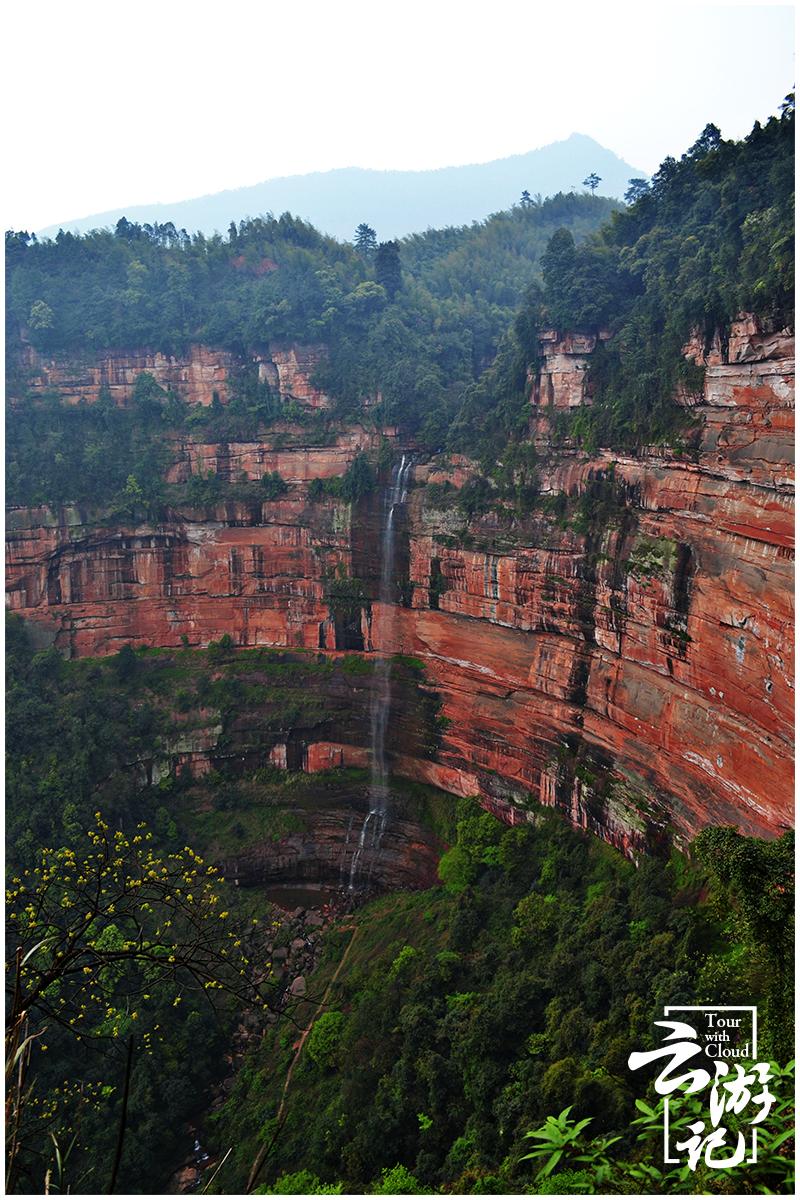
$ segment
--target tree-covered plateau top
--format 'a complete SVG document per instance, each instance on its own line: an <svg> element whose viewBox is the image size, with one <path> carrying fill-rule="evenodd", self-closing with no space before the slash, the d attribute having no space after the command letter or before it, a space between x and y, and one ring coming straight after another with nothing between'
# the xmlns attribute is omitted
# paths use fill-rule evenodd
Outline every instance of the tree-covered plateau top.
<svg viewBox="0 0 800 1200"><path fill-rule="evenodd" d="M397 242L378 243L373 230L353 246L337 242L292 215L259 217L230 227L227 238L189 235L170 226L142 227L122 219L114 231L100 230L81 236L60 233L54 241L38 242L24 233L7 234L8 302L13 350L21 330L38 349L71 352L147 346L165 352L179 352L197 341L245 353L270 341L326 342L331 352L328 383L339 397L357 400L380 389L399 402L416 395L420 403L435 404L437 395L473 378L490 360L554 230L567 225L578 241L598 228L619 205L616 201L588 195L558 195L541 202L529 202L470 226L428 232Z"/></svg>
<svg viewBox="0 0 800 1200"><path fill-rule="evenodd" d="M632 189L628 209L615 213L602 230L578 247L567 228L554 234L542 259L542 284L533 286L492 366L467 394L450 434L450 447L481 454L487 464L495 462L509 443L513 447L527 434L529 411L526 384L528 369L539 353L538 334L541 328L611 334L593 355L588 376L594 404L563 417L561 432L591 450L599 446L618 448L668 443L685 446L690 432L685 411L674 402L678 384L698 391L703 374L683 359L682 346L696 329L709 340L719 330L724 335L738 314L751 311L773 330L794 325L794 96L785 99L780 113L739 141L726 141L711 124L679 161L667 157L650 182Z"/></svg>
<svg viewBox="0 0 800 1200"><path fill-rule="evenodd" d="M39 349L69 352L143 346L174 352L197 340L247 353L269 341L322 341L329 351L315 378L337 401L336 421L360 414L365 397L382 397L372 416L379 423L393 423L427 451L457 450L478 459L488 474L503 468L529 437L528 368L538 360L540 329L607 331L610 337L593 356L589 377L594 403L560 419L555 433L585 447L691 446L691 424L674 399L678 384L698 391L702 373L686 364L680 350L694 328L709 336L747 309L773 329L793 322L793 97L786 97L780 113L739 141L726 141L711 124L680 160L666 159L650 183L632 180L627 208L587 193L526 202L472 226L428 232L383 244L363 221L351 246L337 242L287 214L231 225L227 238L187 235L171 226L141 227L121 219L116 228L39 243L23 232L6 235L11 363L15 363L22 333ZM29 455L17 453L18 443L48 444L28 404L9 421L10 481L30 475ZM249 418L253 433L282 414L276 404L254 404ZM175 409L164 403L160 428L144 434L151 445L175 422ZM60 453L49 446L39 458Z"/></svg>

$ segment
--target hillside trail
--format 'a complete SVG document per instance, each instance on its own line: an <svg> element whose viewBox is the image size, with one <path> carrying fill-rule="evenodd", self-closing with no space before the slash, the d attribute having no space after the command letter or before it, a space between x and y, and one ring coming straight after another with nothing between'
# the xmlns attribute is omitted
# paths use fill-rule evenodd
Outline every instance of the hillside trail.
<svg viewBox="0 0 800 1200"><path fill-rule="evenodd" d="M277 1117L278 1122L282 1122L288 1091L294 1070L300 1058L306 1041L318 1016L325 1011L329 995L350 953L360 927L356 925L339 927L339 932L351 931L351 937L339 963L327 986L319 1003L310 1019L308 1026L304 1029L296 1046L296 1050L287 1072L282 1091Z"/></svg>
<svg viewBox="0 0 800 1200"><path fill-rule="evenodd" d="M252 1166L246 1187L246 1193L249 1194L257 1181L258 1176L284 1122L286 1101L294 1070L302 1054L303 1048L317 1018L325 1009L330 994L347 960L360 928L358 925L339 926L339 932L351 931L351 937L337 967L298 1042L284 1081L277 1117L277 1130L272 1142L268 1145L262 1146Z"/></svg>

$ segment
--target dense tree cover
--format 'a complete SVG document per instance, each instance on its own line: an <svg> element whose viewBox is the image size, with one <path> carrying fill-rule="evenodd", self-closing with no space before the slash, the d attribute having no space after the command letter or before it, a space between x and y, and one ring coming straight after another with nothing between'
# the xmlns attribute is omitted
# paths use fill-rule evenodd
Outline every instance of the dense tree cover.
<svg viewBox="0 0 800 1200"><path fill-rule="evenodd" d="M549 235L561 225L570 227L578 240L599 227L619 205L608 199L563 194L465 226L413 235L399 242L382 243L372 264L372 229L360 225L355 248L328 238L288 212L279 218L262 217L231 226L227 239L196 234L191 238L170 226L140 226L121 220L114 231L98 230L82 236L64 233L42 243L26 233L6 233L9 320L14 337L23 328L39 349L64 350L147 347L174 353L197 341L244 351L276 339L336 342L354 321L363 329L387 302L387 287L380 291L382 270L390 293L401 286L417 293L416 301L437 306L440 327L458 331L457 313L435 302L455 299L482 316L484 329L479 354L485 358L532 277Z"/></svg>
<svg viewBox="0 0 800 1200"><path fill-rule="evenodd" d="M462 390L491 360L501 335L532 278L550 234L564 224L579 242L620 206L601 198L569 195L511 210L469 227L430 232L366 251L337 243L292 217L260 218L231 228L227 238L186 237L166 227L140 227L120 222L117 229L39 243L25 234L7 234L9 361L14 393L24 393L24 375L13 378L21 330L39 349L71 353L142 346L177 353L198 340L246 354L270 341L325 342L329 352L318 381L339 400L344 412L355 410L367 395L383 394L377 420L399 420L408 431L421 430L432 445L441 444ZM15 408L8 423L8 494L13 503L77 501L91 497L105 503L123 489L130 473L142 487L158 473L165 435L177 429L217 439L253 437L278 418L303 418L297 406L283 406L251 372L235 381L232 403L190 412L150 383L126 413L114 412L107 395L97 412L47 401Z"/></svg>
<svg viewBox="0 0 800 1200"><path fill-rule="evenodd" d="M236 349L263 344L267 338L310 337L324 325L325 287L357 284L363 273L354 250L322 235L301 220L286 214L279 218L259 218L230 229L228 238L195 234L192 238L167 226L140 226L121 220L114 231L100 229L84 236L61 233L53 240L39 242L23 233L6 234L9 314L17 328L28 327L33 344L49 351L145 346L166 352L177 352L195 340ZM37 303L44 306L31 322L31 310Z"/></svg>
<svg viewBox="0 0 800 1200"><path fill-rule="evenodd" d="M396 895L376 902L361 914L347 963L308 1053L294 1071L285 1122L276 1138L274 1119L291 1048L280 1033L252 1055L239 1076L233 1098L215 1121L218 1145L235 1147L218 1190L235 1190L246 1177L261 1140L272 1146L265 1169L267 1180L301 1169L346 1192L376 1191L382 1173L399 1163L414 1176L420 1191L499 1193L537 1190L524 1136L550 1115L571 1106L574 1119L592 1118L592 1137L620 1136L612 1158L621 1162L654 1161L654 1141L638 1146L635 1100L647 1087L626 1068L629 1052L652 1045L652 1023L669 1003L762 1003L769 988L775 1000L791 976L787 965L780 985L768 982L744 949L741 931L721 924L716 909L732 902L724 872L710 880L676 856L669 862L645 861L637 869L608 847L568 828L559 815L537 809L534 824L506 828L471 801L460 802L456 836L439 869L444 888L413 896ZM774 1053L777 1026L766 1018L761 1052ZM705 1190L730 1186L725 1173L702 1180ZM331 950L329 973L348 942L344 932ZM763 902L757 882L745 905L751 913ZM761 843L742 838L745 853L759 854ZM791 855L791 839L787 834L774 854ZM639 1190L631 1175L620 1190ZM715 903L700 900L710 886ZM644 1190L660 1190L644 1177ZM266 1182L266 1192L285 1189Z"/></svg>
<svg viewBox="0 0 800 1200"><path fill-rule="evenodd" d="M512 331L510 358L531 358L530 327L611 334L609 340L593 355L589 375L594 403L571 416L568 432L587 448L681 442L691 424L673 398L680 383L696 392L703 375L682 360L681 350L693 328L709 339L717 329L725 336L733 319L742 311L755 312L772 328L793 324L794 104L790 96L781 112L740 142L723 140L717 128L710 124L680 160L666 159L649 183L631 180L630 207L616 213L600 232L577 246L568 228L555 232L542 259L542 282L529 293L524 337ZM507 377L502 368L496 381L489 372L469 394L451 444L468 451L475 440L474 411L483 412L483 425L493 427L495 410L502 419L510 401ZM517 370L515 392L518 408L524 403L524 380Z"/></svg>
<svg viewBox="0 0 800 1200"><path fill-rule="evenodd" d="M132 835L110 827L98 811L90 829L74 846L42 849L31 868L11 877L7 893L6 942L13 960L7 1016L6 1060L18 1064L10 1079L7 1183L13 1192L48 1191L48 1173L57 1190L114 1191L118 1179L146 1188L163 1169L163 1156L174 1152L175 1130L160 1119L160 1105L167 1104L177 1116L193 1111L197 1089L206 1083L230 1034L231 1004L267 1007L269 986L256 986L242 947L247 934L231 926L215 871L189 848L162 856L154 850L153 833L140 821ZM215 1000L220 991L224 997L221 1013Z"/></svg>
<svg viewBox="0 0 800 1200"><path fill-rule="evenodd" d="M10 867L30 869L40 846L74 843L89 826L98 807L129 827L142 815L152 820L153 811L142 811L135 777L122 773L123 764L145 759L164 724L151 700L141 695L135 704L128 683L139 668L140 660L125 653L103 664L69 664L55 648L36 652L19 617L9 617L6 626L6 734L7 842Z"/></svg>
<svg viewBox="0 0 800 1200"><path fill-rule="evenodd" d="M293 795L303 778L269 768L243 780L211 772L196 796L191 780L176 773L168 748L177 728L191 729L211 714L222 725L221 750L243 714L259 710L258 755L268 755L267 731L325 719L325 701L314 682L337 671L366 690L347 657L335 663L265 650L235 655L229 637L202 650L155 653L136 652L128 645L109 659L67 661L54 649L36 651L20 618L10 616L6 628L7 723L6 822L9 883L6 942L11 962L8 979L11 1053L29 1038L12 1190L42 1191L48 1167L57 1186L54 1134L62 1160L72 1144L66 1176L73 1190L106 1191L119 1130L129 1039L134 1043L125 1144L117 1190L157 1191L177 1164L184 1122L205 1108L209 1081L219 1078L224 1052L229 1049L234 1011L255 1000L219 958L226 947L232 961L249 940L234 921L242 893L216 881L186 841L204 858L293 828L278 804ZM16 979L16 946L25 954L45 938ZM221 943L207 914L230 909L232 919L219 922ZM204 988L211 972L225 990ZM155 761L167 765L168 774L148 769ZM27 1030L16 1022L21 1011L27 1014Z"/></svg>
<svg viewBox="0 0 800 1200"><path fill-rule="evenodd" d="M725 331L740 310L752 310L773 326L793 320L793 103L740 142L725 141L711 125L679 161L667 158L649 185L636 179L627 209L597 197L570 195L527 202L470 227L436 230L372 248L372 229L360 227L357 248L340 244L287 215L232 225L228 238L187 237L169 227L140 227L121 222L117 229L37 243L25 234L7 235L11 363L21 329L41 349L76 351L143 344L174 352L199 339L247 353L271 340L321 341L329 350L316 380L339 401L334 421L358 412L365 397L381 394L373 419L398 424L426 448L466 451L531 495L531 478L502 457L516 454L528 428L527 369L537 354L537 333L543 326L610 334L590 363L594 405L563 417L556 432L592 447L690 442L692 422L673 399L678 385L698 391L703 373L683 360L680 351L692 329ZM281 404L257 378L244 371L229 405L189 413L150 382L127 413L114 412L107 400L90 413L84 405L65 412L55 401L23 405L9 420L9 496L16 503L94 499L107 503L124 494L130 475L155 505L165 434L178 429L220 439L256 436L278 418L326 421Z"/></svg>
<svg viewBox="0 0 800 1200"><path fill-rule="evenodd" d="M142 497L152 498L161 493L163 473L169 461L169 444L159 436L165 426L160 413L147 406L119 409L106 392L95 405L67 406L55 398L27 406L23 412L12 414L7 424L7 495L9 503L27 505L90 502L106 506L117 498L124 506L135 490L132 483L127 498L124 494L132 478ZM137 394L146 389L137 385Z"/></svg>

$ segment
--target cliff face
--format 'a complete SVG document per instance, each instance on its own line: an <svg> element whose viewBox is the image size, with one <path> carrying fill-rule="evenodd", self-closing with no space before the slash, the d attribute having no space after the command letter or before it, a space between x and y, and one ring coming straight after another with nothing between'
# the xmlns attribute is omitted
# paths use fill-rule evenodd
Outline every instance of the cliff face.
<svg viewBox="0 0 800 1200"><path fill-rule="evenodd" d="M34 396L55 393L69 403L96 402L103 388L120 407L130 403L138 376L143 372L151 374L162 388L176 390L188 405L210 406L216 394L223 404L229 399L233 379L243 363L231 352L196 344L183 357L150 351L86 353L82 356L40 353L27 343L22 350L18 373L27 391ZM311 378L322 356L322 347L275 344L252 356L260 379L287 399L295 399L313 408L329 408L329 398L312 384Z"/></svg>
<svg viewBox="0 0 800 1200"><path fill-rule="evenodd" d="M590 497L580 534L541 519L514 531L513 547L502 545L508 534L492 517L476 523L487 548L455 546L448 513L422 515L412 538L414 604L425 609L436 563L439 614L417 618L409 638L415 653L427 652L440 679L459 759L477 767L483 790L505 805L511 778L545 802L557 802L578 822L628 847L667 828L686 838L707 823L734 823L749 832L765 834L791 823L792 654L792 463L794 344L788 336L762 337L751 320L734 325L726 351L711 347L702 395L691 400L701 421L700 452L692 462L651 454L641 458L561 452L542 468L542 491ZM532 384L534 431L547 431L550 410L588 402L580 355L593 347L544 337L544 365ZM686 350L700 360L699 345Z"/></svg>
<svg viewBox="0 0 800 1200"><path fill-rule="evenodd" d="M370 805L368 794L355 797L342 786L338 795L327 795L323 803L286 808L287 815L303 827L273 841L263 841L240 852L214 856L226 878L244 886L273 883L308 883L339 887L348 884L351 864ZM410 816L401 796L392 795L392 819L387 822L379 842L367 839L359 859L359 886L377 891L434 887L437 882L437 863L443 847L425 826Z"/></svg>
<svg viewBox="0 0 800 1200"><path fill-rule="evenodd" d="M303 445L303 428L275 430L265 442L216 446L176 440L169 479L179 481L200 470L254 478L276 469L291 486L283 500L177 510L162 524L105 524L83 510L11 510L8 527L10 604L74 655L115 653L125 642L165 645L202 644L228 633L239 644L406 654L418 658L442 704L438 746L410 745L397 696L388 746L395 771L459 794L479 793L487 806L510 822L525 818L528 796L560 807L575 821L632 853L674 838L685 840L707 824L735 824L748 833L774 835L791 822L792 672L792 464L794 345L788 333L764 335L752 319L736 323L726 344L690 344L685 352L706 368L702 394L683 398L700 422L699 452L689 458L658 452L639 456L548 449L541 459L541 501L524 519L493 509L470 521L419 485L449 479L458 487L473 473L468 460L431 463L419 456L397 547L398 602L391 617L378 599L380 498L372 495L355 506L308 499L308 481L341 474L359 449L376 450L377 436L358 425L342 430L332 446ZM590 402L585 371L595 340L548 335L542 340L542 365L531 377L531 432L547 448L551 413ZM293 349L283 361L273 352L264 371L278 371L281 389L316 407L325 403L307 377L318 351ZM315 740L306 749L305 767L362 762L369 737L367 722L341 739ZM191 391L202 363L230 373L232 365L203 348L185 362L172 364L191 403L207 403L208 380ZM344 604L330 581L339 574L360 579L366 601Z"/></svg>
<svg viewBox="0 0 800 1200"><path fill-rule="evenodd" d="M125 764L143 787L186 772L194 781L174 799L184 828L205 830L208 852L230 878L245 886L274 881L347 885L357 848L359 888L387 889L434 886L441 846L431 827L444 798L438 794L409 795L401 782L392 781L391 816L380 837L360 837L371 808L369 777L318 775L340 767L368 768L370 752L360 743L369 724L371 669L359 657L269 651L266 659L257 653L246 658L230 650L223 658L192 660L164 654L158 658L167 673L176 666L183 671L183 700L177 706L163 693L160 700L167 730L151 738L139 759ZM412 759L422 760L435 740L436 700L418 687L419 667L399 663L391 682L398 737ZM205 778L214 770L241 782L235 803L216 807L217 790ZM226 704L216 708L213 687L198 698L198 678L227 683ZM292 772L286 781L276 782L274 767ZM301 784L299 771L310 777Z"/></svg>

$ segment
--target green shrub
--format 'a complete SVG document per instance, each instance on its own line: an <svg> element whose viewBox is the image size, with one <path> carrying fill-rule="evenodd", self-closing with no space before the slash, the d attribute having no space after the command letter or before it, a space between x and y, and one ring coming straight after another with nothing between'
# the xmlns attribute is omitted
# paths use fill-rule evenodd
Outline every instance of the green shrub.
<svg viewBox="0 0 800 1200"><path fill-rule="evenodd" d="M309 1058L319 1067L323 1069L329 1069L335 1065L339 1050L345 1022L344 1014L339 1011L328 1011L317 1018L308 1037L306 1047Z"/></svg>
<svg viewBox="0 0 800 1200"><path fill-rule="evenodd" d="M286 494L288 490L288 485L277 471L264 473L261 478L261 489L265 498L270 500L277 499Z"/></svg>
<svg viewBox="0 0 800 1200"><path fill-rule="evenodd" d="M439 861L438 868L438 875L448 892L457 894L465 890L474 880L476 873L474 865L462 847L457 845L452 847L443 854Z"/></svg>
<svg viewBox="0 0 800 1200"><path fill-rule="evenodd" d="M426 1190L422 1186L417 1178L403 1165L398 1164L391 1168L384 1168L378 1181L374 1182L369 1190L371 1194L387 1195L408 1194L418 1194Z"/></svg>
<svg viewBox="0 0 800 1200"><path fill-rule="evenodd" d="M396 980L410 969L411 964L418 957L418 951L413 947L409 945L404 945L391 964L388 974L389 980Z"/></svg>
<svg viewBox="0 0 800 1200"><path fill-rule="evenodd" d="M325 1184L313 1173L307 1170L301 1170L297 1172L285 1174L279 1177L272 1186L263 1186L255 1190L259 1194L288 1195L342 1194L345 1186L340 1182L329 1184Z"/></svg>

